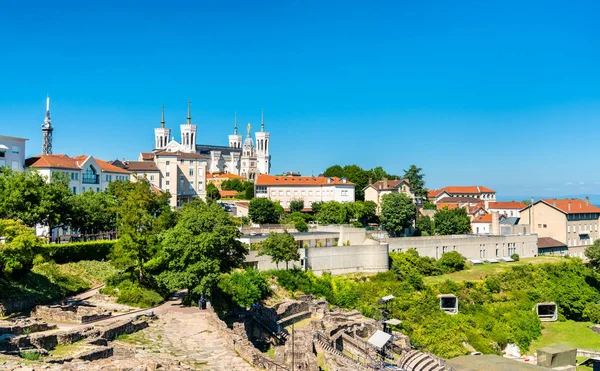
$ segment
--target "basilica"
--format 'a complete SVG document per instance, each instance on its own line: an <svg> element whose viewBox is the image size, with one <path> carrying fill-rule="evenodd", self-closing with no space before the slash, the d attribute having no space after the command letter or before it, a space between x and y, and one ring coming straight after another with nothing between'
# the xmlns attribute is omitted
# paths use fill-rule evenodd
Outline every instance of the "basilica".
<svg viewBox="0 0 600 371"><path fill-rule="evenodd" d="M181 141L177 143L171 135L171 129L165 126L164 113L164 105L163 107L161 124L159 128L154 128L155 138L155 147L153 151L154 157L162 157L174 154L182 154L191 155L199 160L202 158L206 159L206 171L212 173L229 173L239 175L253 182L259 174L270 174L271 158L269 153L270 139L270 133L265 131L264 115L262 111L260 131L255 132L255 142L252 138L250 124L247 125L247 134L245 139L238 133L237 116L235 117L233 134L228 136L229 146L197 144L197 125L191 123L191 102L188 100L188 112L186 124L180 125Z"/></svg>

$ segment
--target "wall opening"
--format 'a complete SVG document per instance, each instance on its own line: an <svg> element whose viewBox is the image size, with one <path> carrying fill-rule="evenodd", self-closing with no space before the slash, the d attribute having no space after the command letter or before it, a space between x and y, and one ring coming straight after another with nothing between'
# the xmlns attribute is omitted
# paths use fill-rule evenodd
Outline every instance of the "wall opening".
<svg viewBox="0 0 600 371"><path fill-rule="evenodd" d="M450 314L457 314L458 312L458 299L455 295L449 294L444 294L440 295L437 296L440 300L440 309Z"/></svg>
<svg viewBox="0 0 600 371"><path fill-rule="evenodd" d="M556 304L552 302L548 303L538 303L536 306L536 312L541 321L558 321L558 309Z"/></svg>

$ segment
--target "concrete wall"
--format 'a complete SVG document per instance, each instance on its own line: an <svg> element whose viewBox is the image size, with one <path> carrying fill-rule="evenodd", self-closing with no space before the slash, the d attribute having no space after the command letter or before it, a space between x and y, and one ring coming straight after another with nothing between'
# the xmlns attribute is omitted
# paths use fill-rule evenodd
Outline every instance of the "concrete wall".
<svg viewBox="0 0 600 371"><path fill-rule="evenodd" d="M380 244L376 245L367 245L345 246L314 248L308 248L298 249L300 256L300 261L289 262L289 268L297 267L303 269L311 269L317 274L321 274L326 271L328 271L335 275L340 274L358 272L380 272L389 270L389 256L387 244ZM277 269L276 264L272 263L270 256L258 256L258 251L250 251L246 258L246 264L260 270ZM286 269L286 263L279 263L279 269Z"/></svg>
<svg viewBox="0 0 600 371"><path fill-rule="evenodd" d="M469 259L484 259L510 257L511 254L516 253L523 257L533 257L538 255L537 235L490 236L468 235L459 235L455 236L440 236L418 237L389 238L389 252L397 251L404 252L411 248L416 249L420 256L427 256L439 259L444 252L457 251L462 255Z"/></svg>
<svg viewBox="0 0 600 371"><path fill-rule="evenodd" d="M537 202L537 203L522 212L521 211L519 224L529 224L531 228L531 233L536 233L540 237L550 237L567 245L567 219L565 214L550 206L542 202Z"/></svg>

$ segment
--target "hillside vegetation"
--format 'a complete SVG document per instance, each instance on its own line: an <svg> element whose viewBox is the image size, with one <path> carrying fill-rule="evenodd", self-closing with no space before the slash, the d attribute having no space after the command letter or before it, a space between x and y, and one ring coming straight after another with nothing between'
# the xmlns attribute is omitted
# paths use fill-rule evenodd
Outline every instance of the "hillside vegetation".
<svg viewBox="0 0 600 371"><path fill-rule="evenodd" d="M331 304L350 309L358 309L367 316L380 318L380 308L376 303L381 297L392 294L398 298L390 304L391 317L402 320L399 330L410 336L413 345L445 358L450 358L469 353L466 344L484 353L500 354L508 342L516 343L524 351L542 335L542 326L533 309L537 302L554 301L559 305L559 320L598 322L600 318L600 283L598 274L583 265L579 259L560 259L552 263L511 265L504 270L475 281L456 282L447 279L441 282L428 284L423 281L423 274L439 274L440 263L411 253L393 254L392 270L368 277L334 277L328 274L318 277L311 273L297 270L268 272L269 276L277 279L279 285L292 292L313 294L327 299ZM459 300L459 314L450 315L440 310L437 294L455 294Z"/></svg>

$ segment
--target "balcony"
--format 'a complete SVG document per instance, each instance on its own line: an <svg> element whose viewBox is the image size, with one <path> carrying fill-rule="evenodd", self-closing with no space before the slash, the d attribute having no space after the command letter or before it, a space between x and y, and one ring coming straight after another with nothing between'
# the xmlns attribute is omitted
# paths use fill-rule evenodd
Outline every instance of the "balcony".
<svg viewBox="0 0 600 371"><path fill-rule="evenodd" d="M100 184L100 176L98 175L88 175L84 174L82 177L82 183L85 184Z"/></svg>

